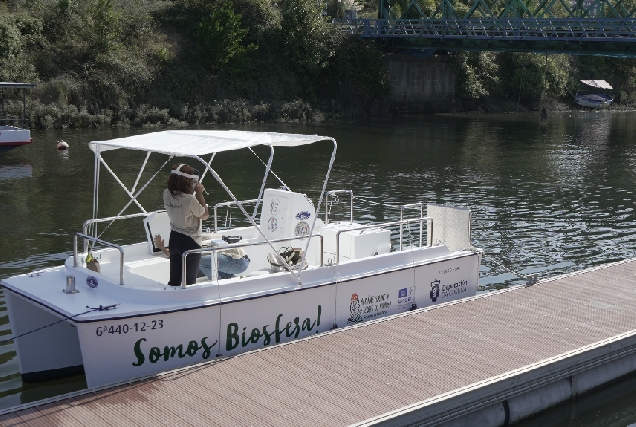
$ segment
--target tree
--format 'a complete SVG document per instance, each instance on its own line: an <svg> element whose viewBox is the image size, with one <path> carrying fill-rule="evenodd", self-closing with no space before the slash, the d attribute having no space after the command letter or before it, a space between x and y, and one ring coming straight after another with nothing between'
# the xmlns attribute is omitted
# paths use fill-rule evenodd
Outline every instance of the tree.
<svg viewBox="0 0 636 427"><path fill-rule="evenodd" d="M460 97L474 99L485 97L491 95L495 95L499 88L499 68L497 60L497 54L493 52L461 52L457 57L457 79L458 93Z"/></svg>
<svg viewBox="0 0 636 427"><path fill-rule="evenodd" d="M252 44L245 45L241 44L249 29L241 28L241 14L235 14L230 3L223 3L220 7L215 9L200 22L196 33L196 37L198 42L198 48L203 58L213 70L217 70L226 66L229 62L233 60L237 61L243 59L252 51L256 49L256 45Z"/></svg>
<svg viewBox="0 0 636 427"><path fill-rule="evenodd" d="M328 65L328 59L334 55L334 45L335 31L332 25L323 18L321 10L316 6L316 2L312 0L287 0L284 4L282 13L281 24L284 47L292 66L299 72L303 74L307 73L314 75Z"/></svg>
<svg viewBox="0 0 636 427"><path fill-rule="evenodd" d="M97 0L90 9L91 25L92 32L94 39L94 45L101 51L107 51L113 47L118 41L121 32L119 11L114 8L111 0Z"/></svg>

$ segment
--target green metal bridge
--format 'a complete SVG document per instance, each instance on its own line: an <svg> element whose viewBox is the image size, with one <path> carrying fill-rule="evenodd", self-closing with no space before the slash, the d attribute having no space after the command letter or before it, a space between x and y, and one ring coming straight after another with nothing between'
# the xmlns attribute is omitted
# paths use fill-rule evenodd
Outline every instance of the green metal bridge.
<svg viewBox="0 0 636 427"><path fill-rule="evenodd" d="M627 57L636 57L636 19L632 17L636 11L636 0L577 0L571 3L566 0L542 0L532 9L522 0L511 0L490 4L483 0L473 0L472 4L456 3L452 0L443 0L432 13L427 14L417 0L412 0L406 5L398 0L379 0L378 19L343 19L333 21L343 31L353 36L383 40L391 50L427 55L437 50L516 51L597 55ZM457 10L467 10L463 14Z"/></svg>

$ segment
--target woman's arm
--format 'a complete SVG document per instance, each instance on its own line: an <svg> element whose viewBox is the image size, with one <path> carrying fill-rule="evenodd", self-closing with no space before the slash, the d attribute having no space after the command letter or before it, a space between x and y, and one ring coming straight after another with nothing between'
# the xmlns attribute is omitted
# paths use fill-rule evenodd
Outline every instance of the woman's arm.
<svg viewBox="0 0 636 427"><path fill-rule="evenodd" d="M209 214L207 205L203 196L203 192L205 189L202 183L198 182L195 187L195 196L200 205L205 209L205 210L204 214L198 217L198 218L202 220L206 220L209 218Z"/></svg>

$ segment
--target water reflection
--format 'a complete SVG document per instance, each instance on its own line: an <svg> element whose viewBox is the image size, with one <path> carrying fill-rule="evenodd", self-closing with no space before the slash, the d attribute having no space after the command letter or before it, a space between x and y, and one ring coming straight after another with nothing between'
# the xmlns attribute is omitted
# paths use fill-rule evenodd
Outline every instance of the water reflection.
<svg viewBox="0 0 636 427"><path fill-rule="evenodd" d="M32 175L32 166L29 164L24 164L6 165L0 164L0 180L6 180L26 178L30 178Z"/></svg>

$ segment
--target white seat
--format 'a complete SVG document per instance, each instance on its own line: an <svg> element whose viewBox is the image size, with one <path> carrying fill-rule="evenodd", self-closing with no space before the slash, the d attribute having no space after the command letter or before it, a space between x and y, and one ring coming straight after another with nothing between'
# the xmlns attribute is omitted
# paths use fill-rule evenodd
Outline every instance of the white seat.
<svg viewBox="0 0 636 427"><path fill-rule="evenodd" d="M143 221L147 237L149 248L151 254L161 254L161 250L154 244L154 236L159 235L163 238L165 247L169 247L170 229L170 220L166 211L157 211L149 214Z"/></svg>

